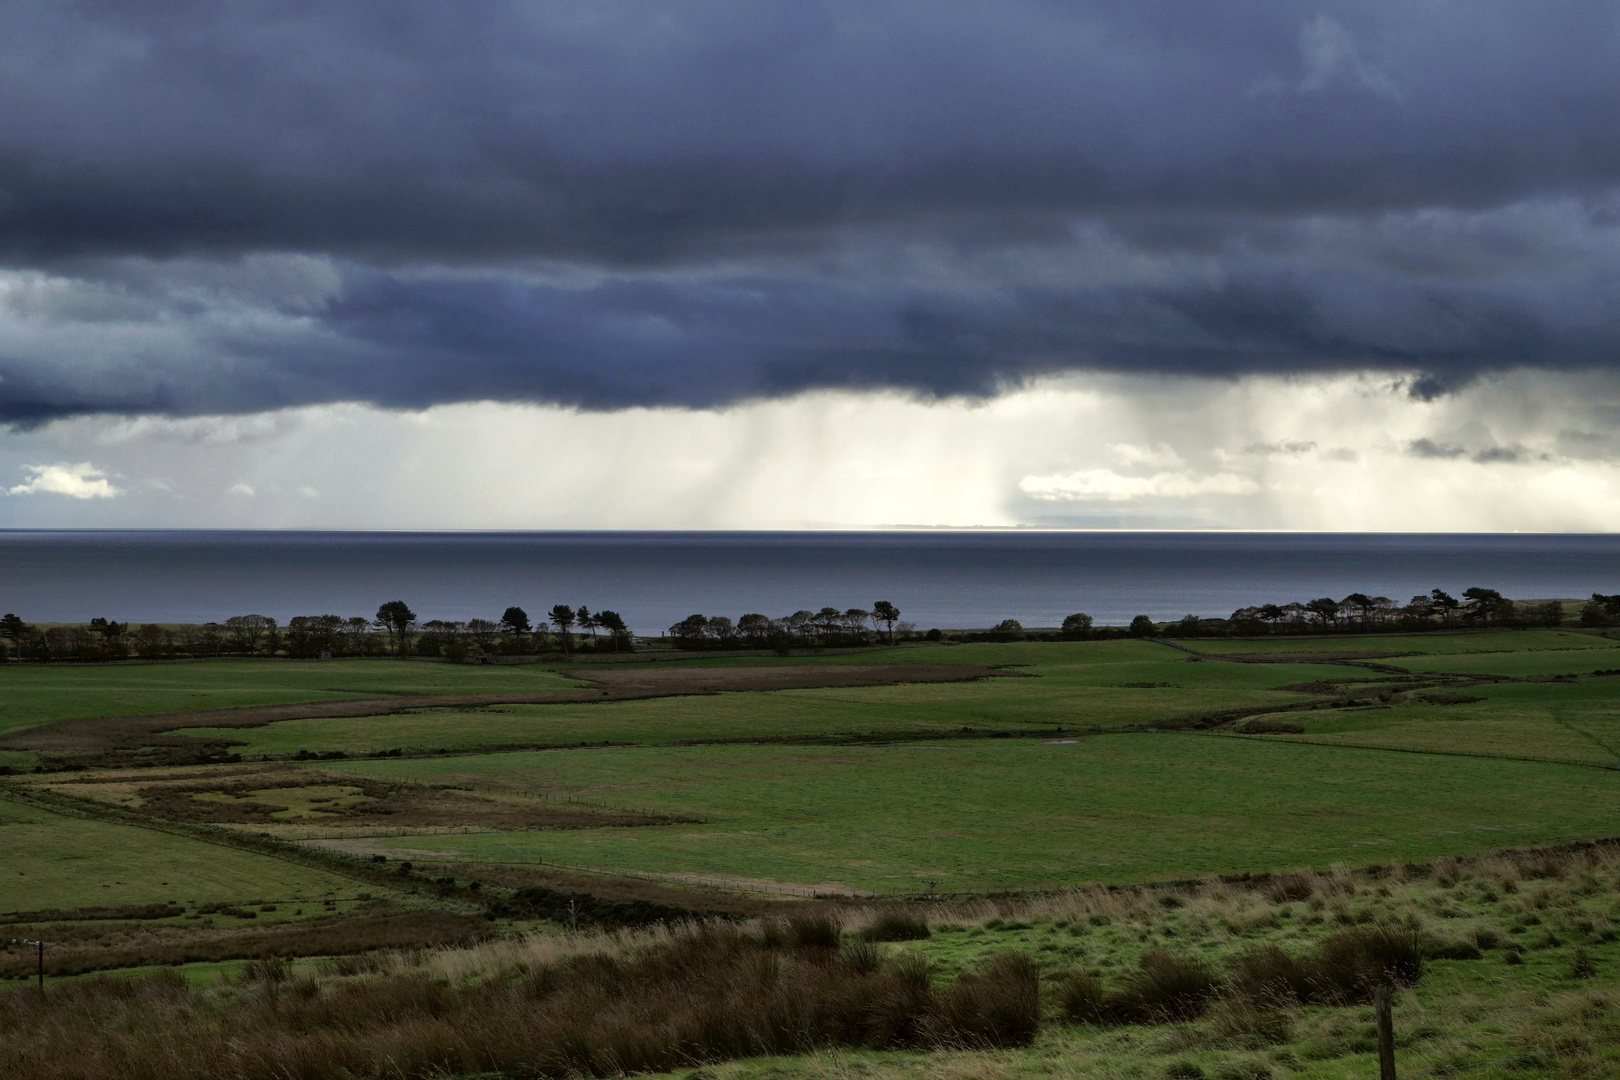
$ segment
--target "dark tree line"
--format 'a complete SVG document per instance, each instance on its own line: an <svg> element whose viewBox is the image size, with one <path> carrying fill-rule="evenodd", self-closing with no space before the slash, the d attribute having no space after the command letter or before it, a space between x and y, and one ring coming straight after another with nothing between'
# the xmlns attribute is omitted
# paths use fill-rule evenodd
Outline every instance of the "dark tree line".
<svg viewBox="0 0 1620 1080"><path fill-rule="evenodd" d="M0 639L7 641L10 658L35 661L109 661L135 658L152 659L275 656L303 659L386 656L442 656L455 662L503 654L555 651L633 651L634 639L622 617L613 611L555 606L547 619L533 626L522 607L509 607L498 622L476 618L465 621L419 620L406 603L396 600L381 605L374 617L327 614L294 617L283 627L272 617L256 614L233 616L219 623L167 625L147 623L135 627L100 617L85 624L37 628L13 613L0 618Z"/></svg>
<svg viewBox="0 0 1620 1080"><path fill-rule="evenodd" d="M534 623L522 607L508 607L499 620L421 621L405 602L396 600L381 605L374 617L327 615L294 616L284 628L268 615L246 614L203 624L129 624L98 616L87 623L39 628L10 612L0 618L0 635L7 660L58 661L274 656L305 658L437 656L458 662L524 653L634 652L635 640L623 618L612 610L557 604ZM1067 616L1058 632L1027 632L1015 618L984 631L951 633L949 638L962 641L1089 640L1124 637L1288 634L1565 625L1567 613L1562 602L1516 603L1492 588L1470 587L1457 598L1438 588L1403 603L1362 593L1240 608L1225 620L1189 616L1163 624L1139 614L1127 627L1099 626L1084 612ZM776 618L753 612L738 617L691 615L667 629L677 648L772 649L850 647L943 636L937 629L920 636L892 602L879 600L870 609L825 607ZM1620 627L1620 594L1593 593L1577 614L1585 627Z"/></svg>
<svg viewBox="0 0 1620 1080"><path fill-rule="evenodd" d="M622 616L610 609L592 611L586 606L555 605L536 623L521 606L509 606L498 621L476 618L465 621L433 620L417 623L415 614L403 603L395 600L379 609L378 620L388 634L390 651L397 655L442 656L454 662L542 652L634 652L634 637Z"/></svg>
<svg viewBox="0 0 1620 1080"><path fill-rule="evenodd" d="M767 648L783 652L795 647L810 648L869 645L875 642L892 643L915 636L915 627L900 620L901 610L890 601L878 600L871 609L824 607L817 611L804 609L776 619L759 613L742 614L734 623L730 617L693 614L668 628L667 635L678 647L690 649L717 648Z"/></svg>
<svg viewBox="0 0 1620 1080"><path fill-rule="evenodd" d="M1133 624L1132 631L1177 636L1230 633L1242 635L1341 632L1367 633L1372 632L1504 627L1562 626L1567 616L1562 602L1555 600L1534 604L1514 602L1495 589L1475 586L1464 590L1459 598L1439 588L1414 596L1403 604L1389 598L1357 592L1337 600L1330 597L1240 608L1226 619L1204 619L1191 615L1169 624L1154 624L1143 615Z"/></svg>

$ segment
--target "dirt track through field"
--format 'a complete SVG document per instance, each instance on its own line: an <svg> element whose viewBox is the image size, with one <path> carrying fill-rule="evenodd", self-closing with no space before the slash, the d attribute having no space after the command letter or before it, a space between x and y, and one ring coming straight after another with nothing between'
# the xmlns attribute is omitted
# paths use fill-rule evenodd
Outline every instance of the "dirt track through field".
<svg viewBox="0 0 1620 1080"><path fill-rule="evenodd" d="M396 695L388 697L197 710L145 715L66 719L0 736L0 748L72 755L87 755L152 746L200 749L206 745L224 746L225 742L165 733L187 728L255 728L286 720L384 715L420 709L507 704L567 704L734 692L970 681L1009 673L979 664L840 664L713 667L608 667L567 670L564 674L594 684L594 688L501 693Z"/></svg>

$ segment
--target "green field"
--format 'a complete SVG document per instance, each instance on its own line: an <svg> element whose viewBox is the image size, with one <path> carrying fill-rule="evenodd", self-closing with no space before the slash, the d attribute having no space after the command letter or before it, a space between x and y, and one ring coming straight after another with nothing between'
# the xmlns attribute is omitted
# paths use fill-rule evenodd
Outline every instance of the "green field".
<svg viewBox="0 0 1620 1080"><path fill-rule="evenodd" d="M246 852L154 830L60 814L0 799L0 846L7 855L0 873L0 912L161 903L165 901L211 903L316 901L328 896L353 896L352 881L275 857Z"/></svg>
<svg viewBox="0 0 1620 1080"><path fill-rule="evenodd" d="M185 710L409 694L512 692L569 688L576 684L541 666L475 666L375 659L322 661L238 660L102 665L0 666L0 733L67 718L163 713Z"/></svg>
<svg viewBox="0 0 1620 1080"><path fill-rule="evenodd" d="M1400 860L1619 834L1620 680L1588 673L1620 665L1620 643L1595 633L1542 630L1195 642L1186 648L1146 641L926 645L814 656L635 658L630 665L956 663L997 666L1011 676L966 682L699 694L601 702L418 710L385 716L290 720L255 728L181 731L232 739L246 761L344 753L321 768L387 780L573 799L614 810L681 813L702 823L528 830L497 826L414 828L332 822L326 832L357 850L475 862L627 869L649 875L890 894L914 892L922 879L943 878L958 892ZM0 676L26 691L2 721L13 728L49 715L81 716L133 710L396 693L562 688L570 681L542 665L488 668L373 660L315 663L269 661L6 670ZM1297 662L1343 653L1403 653L1369 668L1350 662ZM1235 735L1229 723L1245 715L1274 725L1272 734ZM1233 662L1218 656L1284 656L1283 663Z"/></svg>
<svg viewBox="0 0 1620 1080"><path fill-rule="evenodd" d="M1445 656L1480 653L1508 653L1615 648L1620 647L1620 640L1600 634L1577 630L1540 629L1532 630L1473 630L1443 633L1326 634L1303 636L1292 635L1247 639L1191 639L1181 643L1190 649L1214 655L1243 655L1329 653L1404 654Z"/></svg>
<svg viewBox="0 0 1620 1080"><path fill-rule="evenodd" d="M989 645L889 650L851 657L809 658L812 663L893 661L1001 665L1018 677L970 682L720 694L587 704L500 706L471 710L433 710L378 717L284 721L254 729L185 729L184 734L229 738L247 756L333 751L361 754L393 748L456 750L505 745L555 745L601 742L656 744L691 741L937 731L945 729L1153 724L1208 712L1287 705L1309 696L1275 687L1343 676L1354 669L1318 664L1253 665L1197 661L1164 645L1130 641L1063 644Z"/></svg>
<svg viewBox="0 0 1620 1080"><path fill-rule="evenodd" d="M953 891L1189 876L1218 872L1406 860L1619 832L1620 780L1608 772L1551 765L1289 745L1207 736L1164 734L1096 736L1058 745L1042 740L996 740L875 747L709 747L605 749L333 764L334 772L574 797L705 817L707 824L634 829L396 837L372 842L377 851L442 852L447 857L500 862L549 862L895 893L916 891L922 878L945 878Z"/></svg>
<svg viewBox="0 0 1620 1080"><path fill-rule="evenodd" d="M1570 683L1524 682L1477 684L1467 687L1467 695L1481 700L1451 704L1429 704L1421 691L1402 704L1341 710L1305 711L1272 715L1269 719L1301 724L1305 734L1268 736L1273 738L1451 754L1468 754L1560 761L1620 769L1620 677L1596 677Z"/></svg>
<svg viewBox="0 0 1620 1080"><path fill-rule="evenodd" d="M125 768L142 755L81 759L9 753L0 810L0 912L83 908L40 932L70 941L78 972L169 958L217 1000L184 1016L218 1015L257 999L250 959L289 949L300 994L335 994L354 979L412 979L418 967L447 992L522 973L442 948L494 932L493 958L557 934L540 909L515 907L522 882L701 911L777 910L806 893L914 900L932 881L961 904L910 905L935 916L929 940L883 947L890 960L914 950L942 979L972 970L1006 947L1031 955L1051 988L1076 970L1121 987L1152 948L1194 953L1218 968L1260 943L1303 954L1340 929L1396 918L1440 941L1479 943L1480 960L1438 960L1397 1007L1412 1075L1604 1076L1620 1026L1602 1018L1620 959L1620 853L1564 853L1557 869L1489 854L1620 835L1620 676L1620 640L1589 632L1540 630L1270 639L923 645L811 656L635 656L628 667L955 663L999 667L1005 676L964 681L707 693L587 702L416 709L391 715L287 720L259 727L176 731L232 741L243 761ZM857 1049L705 1065L718 1078L1102 1075L1127 1080L1280 1080L1369 1075L1365 1008L1338 1004L1285 1007L1263 1032L1224 1004L1183 1024L1068 1025L1051 990L1043 1000L1047 1021L1029 1050L882 1053ZM0 669L0 732L66 718L407 694L542 691L578 686L552 664L494 668L380 660L314 662L256 661ZM1316 867L1308 902L1221 883L1216 877ZM1480 1071L1468 1062L1527 1050L1554 1065ZM186 914L143 920L107 909L163 901L188 903ZM395 949L373 968L340 953ZM302 843L341 853L316 869ZM1445 857L1478 855L1486 861L1448 872ZM1133 882L1204 882L1137 891ZM6 971L21 978L28 966L8 953Z"/></svg>

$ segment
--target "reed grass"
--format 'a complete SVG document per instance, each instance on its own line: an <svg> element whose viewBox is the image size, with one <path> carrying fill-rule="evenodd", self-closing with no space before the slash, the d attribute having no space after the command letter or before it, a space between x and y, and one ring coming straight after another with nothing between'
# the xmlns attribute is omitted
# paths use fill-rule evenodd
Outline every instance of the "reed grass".
<svg viewBox="0 0 1620 1080"><path fill-rule="evenodd" d="M728 924L705 923L648 934L536 940L418 956L399 954L345 976L340 969L300 974L273 960L249 964L240 980L221 990L198 990L172 970L140 978L95 977L53 986L46 994L20 986L0 995L0 1029L28 1035L0 1041L0 1074L11 1080L85 1080L115 1076L125 1080L196 1080L224 1076L250 1080L332 1077L420 1078L458 1073L496 1072L513 1077L614 1076L679 1068L750 1055L800 1053L827 1046L980 1048L1027 1045L1041 1021L1037 972L1029 959L1008 953L949 983L935 986L928 967L907 957L852 956L819 943L769 945L763 935Z"/></svg>

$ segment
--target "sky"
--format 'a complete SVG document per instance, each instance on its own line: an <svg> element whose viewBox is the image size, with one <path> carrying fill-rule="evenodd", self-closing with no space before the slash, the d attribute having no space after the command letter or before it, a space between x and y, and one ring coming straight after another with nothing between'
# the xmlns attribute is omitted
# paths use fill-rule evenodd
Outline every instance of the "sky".
<svg viewBox="0 0 1620 1080"><path fill-rule="evenodd" d="M683 3L13 0L0 7L0 527L609 528L825 528L991 526L1461 531L1620 530L1620 8L1587 2L1039 2Z"/></svg>

